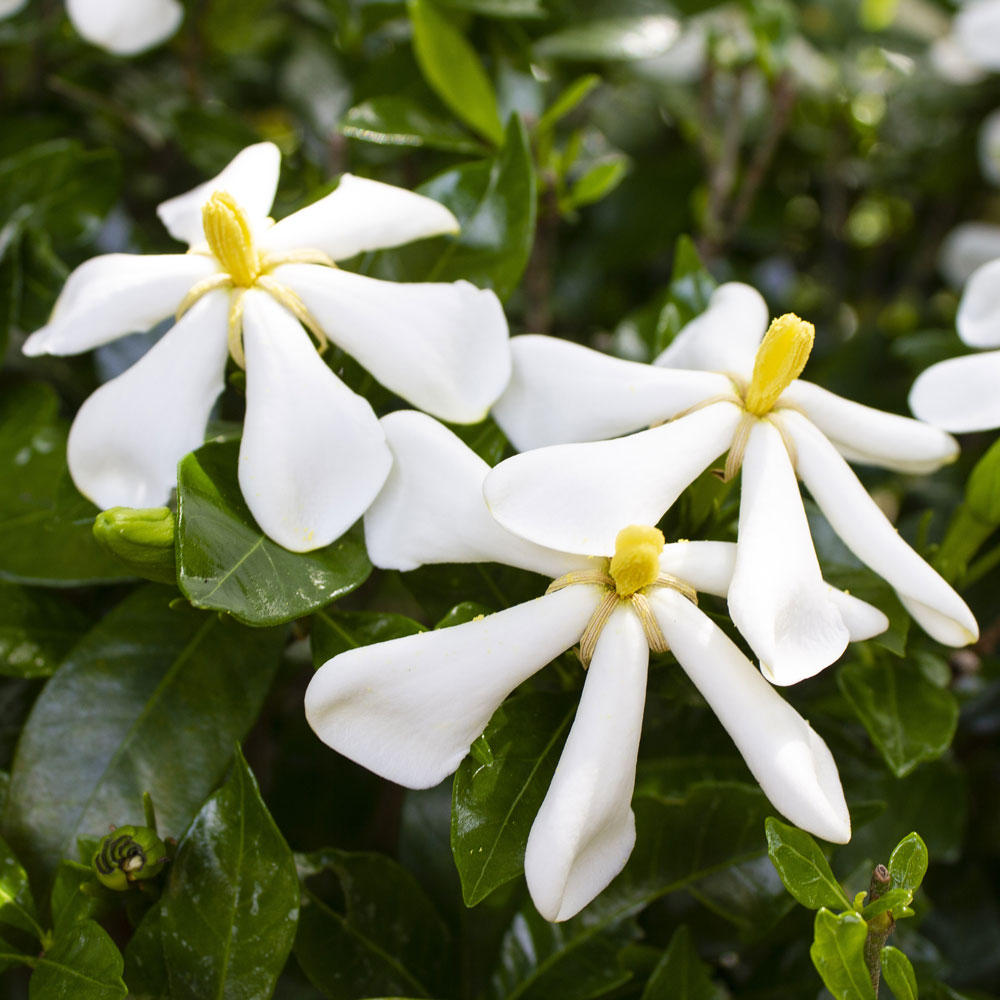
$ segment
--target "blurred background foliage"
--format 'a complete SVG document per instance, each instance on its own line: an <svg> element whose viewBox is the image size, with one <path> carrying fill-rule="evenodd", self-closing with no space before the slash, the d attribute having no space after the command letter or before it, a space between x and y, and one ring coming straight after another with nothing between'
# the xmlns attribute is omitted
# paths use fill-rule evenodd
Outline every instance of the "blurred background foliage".
<svg viewBox="0 0 1000 1000"><path fill-rule="evenodd" d="M148 334L80 358L24 360L18 347L46 319L68 270L99 251L174 252L154 207L218 171L243 145L269 138L284 154L276 218L324 194L344 170L421 190L448 204L464 224L462 235L356 259L356 270L407 280L467 278L503 297L512 332L547 332L635 359L651 359L703 305L715 282L739 278L759 287L775 314L794 310L818 324L808 378L849 397L900 413L915 373L962 349L952 327L959 294L938 268L942 243L960 221L1000 219L1000 197L982 175L977 128L1000 101L1000 76L960 85L941 77L929 57L955 10L936 0L583 0L187 0L183 27L165 46L128 60L83 43L56 0L34 0L0 25L0 541L0 757L9 794L2 822L8 903L0 903L0 937L19 953L48 953L29 982L23 961L4 975L5 996L121 997L121 966L133 996L417 997L459 998L816 998L822 988L809 956L812 916L793 904L765 851L766 804L725 733L667 654L653 659L637 790L638 848L624 875L578 918L557 927L536 916L518 874L525 835L556 759L538 736L566 729L583 677L570 654L527 684L491 723L484 750L443 787L415 794L387 784L325 749L304 723L301 698L313 666L344 648L497 609L538 593L538 578L494 567L433 567L406 574L370 572L356 532L314 558L275 552L284 580L312 582L283 589L252 567L218 590L259 533L232 490L235 448L222 439L182 462L175 589L134 582L134 570L92 542L93 509L72 490L62 456L67 422L87 393L146 348ZM910 829L927 841L931 869L895 942L914 961L922 997L988 997L1000 981L1000 660L994 455L982 459L976 495L964 485L991 435L972 435L957 465L925 479L866 469L862 476L914 545L956 579L984 627L978 647L946 657L810 511L826 578L882 606L894 624L886 637L851 648L843 663L785 693L827 740L841 769L857 833L830 861L851 898ZM165 835L184 839L161 898L123 904L105 895L61 918L107 825L142 822L142 792L151 791ZM220 979L188 973L183 942L211 951L186 906L210 896L200 917L274 946ZM737 507L732 489L706 474L667 517L674 536L734 538ZM238 887L254 877L229 856L235 828L253 831L274 912L292 913L302 884L298 924L265 923ZM399 404L346 357L329 362L382 413ZM510 814L491 866L475 861L476 823ZM490 422L461 433L491 463L510 450ZM212 432L231 439L242 404L235 378ZM957 510L976 523L975 543L939 547ZM225 513L225 546L201 537L197 511ZM70 968L101 984L64 993Z"/></svg>

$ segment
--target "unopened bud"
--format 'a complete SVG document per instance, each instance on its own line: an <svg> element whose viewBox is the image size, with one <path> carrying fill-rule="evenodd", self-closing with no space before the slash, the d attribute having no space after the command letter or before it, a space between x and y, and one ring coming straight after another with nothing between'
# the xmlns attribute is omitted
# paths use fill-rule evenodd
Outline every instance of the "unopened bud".
<svg viewBox="0 0 1000 1000"><path fill-rule="evenodd" d="M93 534L99 544L128 566L138 576L159 582L174 583L176 579L174 548L175 521L173 513L166 507L142 509L116 507L102 512L94 519Z"/></svg>
<svg viewBox="0 0 1000 1000"><path fill-rule="evenodd" d="M132 882L150 879L159 874L168 859L166 846L153 829L139 826L123 826L115 829L102 840L92 860L92 864L99 881L108 888L118 891L125 891Z"/></svg>

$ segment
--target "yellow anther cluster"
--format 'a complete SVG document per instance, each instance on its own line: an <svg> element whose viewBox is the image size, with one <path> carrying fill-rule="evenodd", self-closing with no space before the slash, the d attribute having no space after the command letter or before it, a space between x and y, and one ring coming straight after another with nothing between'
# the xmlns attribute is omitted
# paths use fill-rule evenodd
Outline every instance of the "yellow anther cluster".
<svg viewBox="0 0 1000 1000"><path fill-rule="evenodd" d="M814 326L790 312L773 320L756 354L752 377L746 393L744 404L747 411L757 416L764 416L770 411L789 384L801 374L811 352L814 340Z"/></svg>
<svg viewBox="0 0 1000 1000"><path fill-rule="evenodd" d="M248 218L242 208L227 191L215 191L203 207L203 226L209 248L237 287L249 288L253 286L261 274L261 260L255 245Z"/></svg>
<svg viewBox="0 0 1000 1000"><path fill-rule="evenodd" d="M659 559L665 544L664 536L657 528L643 525L632 525L621 530L616 537L615 552L611 560L609 571L614 582L617 594L620 598L627 598L654 582L660 574Z"/></svg>

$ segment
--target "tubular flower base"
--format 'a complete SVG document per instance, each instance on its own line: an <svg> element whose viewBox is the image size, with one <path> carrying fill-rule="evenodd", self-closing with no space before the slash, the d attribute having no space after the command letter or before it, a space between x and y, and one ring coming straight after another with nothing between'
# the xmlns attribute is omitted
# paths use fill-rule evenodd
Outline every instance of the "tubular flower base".
<svg viewBox="0 0 1000 1000"><path fill-rule="evenodd" d="M719 542L665 543L657 528L623 520L609 546L596 545L589 553L569 553L511 535L491 518L481 492L489 467L437 421L416 412L396 412L382 420L395 462L380 496L365 515L366 541L376 566L405 570L429 563L494 561L552 576L555 583L537 599L461 625L358 648L336 656L319 669L306 692L306 717L326 744L387 779L414 788L432 787L455 770L504 698L523 681L579 641L590 647L587 676L575 721L526 845L525 874L535 905L548 920L566 920L590 902L624 866L636 838L631 807L650 647L670 650L720 719L771 802L792 822L830 841L847 842L851 825L835 764L826 745L695 603L697 591L725 596L735 569L735 545ZM821 583L854 639L868 638L888 627L883 614L865 603Z"/></svg>
<svg viewBox="0 0 1000 1000"><path fill-rule="evenodd" d="M138 363L94 393L82 406L69 433L68 462L76 486L100 507L151 507L168 502L179 459L202 443L209 415L223 387L227 355L246 370L246 412L238 479L247 505L265 533L289 550L306 551L327 545L354 523L379 492L392 460L372 406L342 383L315 350L332 341L354 357L391 391L446 420L462 423L480 421L508 381L510 366L506 321L497 297L466 282L399 285L341 271L333 261L458 229L454 215L434 200L382 183L344 175L332 194L275 224L267 217L277 185L280 156L274 144L262 143L243 150L215 179L158 207L169 233L191 246L186 254L145 256L110 254L85 262L70 275L48 325L28 338L25 354L70 354L86 351L176 314L176 324Z"/></svg>
<svg viewBox="0 0 1000 1000"><path fill-rule="evenodd" d="M944 580L903 541L862 486L844 459L911 472L928 472L957 457L957 444L947 433L926 424L852 403L798 378L812 346L812 326L791 315L768 324L766 303L752 287L733 283L717 288L707 311L687 325L652 366L620 360L562 340L530 335L513 339L514 371L510 385L493 410L498 423L522 454L501 463L486 479L485 493L491 512L505 528L527 539L576 553L608 552L622 523L656 524L690 482L726 451L725 479L742 469L740 518L734 570L728 596L730 615L761 661L762 672L776 684L792 684L820 671L840 657L850 638L850 626L821 576L797 482L800 477L832 526L855 555L891 584L913 616L936 640L959 647L978 638L978 627L968 607Z"/></svg>

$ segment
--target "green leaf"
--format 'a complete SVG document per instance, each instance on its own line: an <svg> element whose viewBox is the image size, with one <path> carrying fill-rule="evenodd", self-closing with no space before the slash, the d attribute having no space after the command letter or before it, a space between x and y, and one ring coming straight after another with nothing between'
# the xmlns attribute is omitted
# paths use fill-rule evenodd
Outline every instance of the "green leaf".
<svg viewBox="0 0 1000 1000"><path fill-rule="evenodd" d="M242 737L256 718L278 664L285 630L249 632L233 623L186 607L168 607L171 590L148 584L121 603L82 639L37 699L18 745L4 820L4 831L30 871L51 874L61 858L74 855L78 836L103 836L110 826L144 822L142 795L148 790L155 801L162 835L180 835L229 764L234 740Z"/></svg>
<svg viewBox="0 0 1000 1000"><path fill-rule="evenodd" d="M25 932L41 942L45 934L39 923L37 913L24 867L4 840L0 838L0 935L13 940L17 936L16 931Z"/></svg>
<svg viewBox="0 0 1000 1000"><path fill-rule="evenodd" d="M667 950L651 975L642 996L642 1000L719 1000L723 994L711 981L708 968L700 959L692 941L690 931L683 925L674 932Z"/></svg>
<svg viewBox="0 0 1000 1000"><path fill-rule="evenodd" d="M299 886L293 856L260 796L255 778L237 748L232 773L223 786L206 802L182 840L161 900L160 917L163 953L168 973L172 1000L204 1000L207 996L260 1000L271 997L294 940L299 908Z"/></svg>
<svg viewBox="0 0 1000 1000"><path fill-rule="evenodd" d="M930 682L913 662L906 660L889 661L883 656L870 663L855 661L843 665L837 673L838 686L865 727L886 763L898 778L909 774L920 762L939 758L950 746L958 722L958 706L954 695Z"/></svg>
<svg viewBox="0 0 1000 1000"><path fill-rule="evenodd" d="M680 24L673 16L654 15L626 16L598 19L572 25L539 39L532 49L537 58L563 60L608 60L612 61L647 59L666 52L676 40L680 31Z"/></svg>
<svg viewBox="0 0 1000 1000"><path fill-rule="evenodd" d="M461 119L495 145L502 143L504 130L499 116L496 94L475 50L465 39L452 22L432 0L406 0L412 24L415 55L425 79L444 102Z"/></svg>
<svg viewBox="0 0 1000 1000"><path fill-rule="evenodd" d="M542 0L437 0L440 6L470 11L484 16L509 19L518 19L541 18L546 17L546 12Z"/></svg>
<svg viewBox="0 0 1000 1000"><path fill-rule="evenodd" d="M814 928L814 941L810 948L810 956L825 985L836 1000L875 1000L875 995L864 959L864 947L867 934L867 924L856 912L848 911L838 916L823 908L816 913Z"/></svg>
<svg viewBox="0 0 1000 1000"><path fill-rule="evenodd" d="M147 912L131 937L125 949L125 980L128 987L130 1000L171 1000L168 974L163 951L162 918L162 904L158 901Z"/></svg>
<svg viewBox="0 0 1000 1000"><path fill-rule="evenodd" d="M485 147L450 120L435 115L414 99L403 95L387 95L369 99L347 111L339 127L340 132L351 138L377 144L436 149L474 155L484 153Z"/></svg>
<svg viewBox="0 0 1000 1000"><path fill-rule="evenodd" d="M114 557L102 551L92 536L92 523L98 509L77 493L69 479L65 459L67 431L65 423L57 419L58 399L50 387L35 383L5 391L0 399L0 579L19 583L64 586L99 583L125 579L129 574Z"/></svg>
<svg viewBox="0 0 1000 1000"><path fill-rule="evenodd" d="M358 997L433 997L446 967L448 930L412 876L390 859L374 854L355 854L329 849L298 857L303 886L303 903L295 946L295 957L313 984L332 1000L354 1000ZM319 886L324 872L333 873L341 891L336 903L324 897Z"/></svg>
<svg viewBox="0 0 1000 1000"><path fill-rule="evenodd" d="M57 936L53 947L37 960L29 985L29 1000L118 1000L128 994L122 978L123 962L120 952L108 934L93 920L84 920L67 927L65 933Z"/></svg>
<svg viewBox="0 0 1000 1000"><path fill-rule="evenodd" d="M556 123L576 108L601 82L601 77L596 74L587 74L577 79L563 90L539 118L535 128L536 134L541 134L553 129Z"/></svg>
<svg viewBox="0 0 1000 1000"><path fill-rule="evenodd" d="M81 890L82 886L96 886L96 880L91 867L71 860L63 859L60 863L54 879L51 895L51 911L52 921L57 933L66 925L90 918L96 918L102 906L101 898Z"/></svg>
<svg viewBox="0 0 1000 1000"><path fill-rule="evenodd" d="M824 855L812 836L773 817L768 817L765 826L769 856L790 894L801 904L811 909L826 907L839 909L848 908L851 904L845 892L834 876Z"/></svg>
<svg viewBox="0 0 1000 1000"><path fill-rule="evenodd" d="M877 915L893 910L898 910L908 906L912 899L912 892L903 888L893 888L877 899L865 905L861 911L861 916L867 921Z"/></svg>
<svg viewBox="0 0 1000 1000"><path fill-rule="evenodd" d="M628 160L623 154L606 158L589 168L574 184L565 205L570 209L584 206L599 201L613 191L623 179L628 168Z"/></svg>
<svg viewBox="0 0 1000 1000"><path fill-rule="evenodd" d="M915 973L911 963L905 954L897 948L890 946L885 946L881 952L881 965L882 977L891 990L896 1000L918 1000L918 991Z"/></svg>
<svg viewBox="0 0 1000 1000"><path fill-rule="evenodd" d="M398 614L375 612L346 612L330 609L326 609L315 614L312 619L311 644L314 664L317 669L334 656L353 648L402 637L424 630L423 626L409 618Z"/></svg>
<svg viewBox="0 0 1000 1000"><path fill-rule="evenodd" d="M463 278L483 287L492 288L502 300L507 298L517 285L528 262L534 239L536 203L536 181L527 137L522 121L513 115L505 132L503 146L495 159L462 165L438 175L420 187L418 191L444 204L455 214L461 226L458 236L450 240L427 274L424 280L449 281Z"/></svg>
<svg viewBox="0 0 1000 1000"><path fill-rule="evenodd" d="M277 624L301 617L357 588L372 572L359 530L353 529L323 549L300 554L290 552L266 537L255 523L241 495L236 475L238 442L208 443L182 460L178 472L178 584L193 606L225 611L241 622L257 626Z"/></svg>
<svg viewBox="0 0 1000 1000"><path fill-rule="evenodd" d="M506 701L495 713L482 737L493 759L487 764L472 756L466 758L455 773L450 840L467 907L474 906L499 886L523 873L524 850L530 828L545 795L576 709L576 698L531 692Z"/></svg>
<svg viewBox="0 0 1000 1000"><path fill-rule="evenodd" d="M899 0L862 0L859 10L859 20L863 27L870 31L882 31L889 27L895 19Z"/></svg>
<svg viewBox="0 0 1000 1000"><path fill-rule="evenodd" d="M892 888L902 888L914 893L922 882L928 866L929 856L927 846L918 833L912 831L898 843L891 854L888 866Z"/></svg>
<svg viewBox="0 0 1000 1000"><path fill-rule="evenodd" d="M0 674L27 678L51 675L70 648L86 629L87 619L76 606L51 593L31 590L12 584L0 584Z"/></svg>

